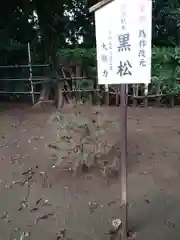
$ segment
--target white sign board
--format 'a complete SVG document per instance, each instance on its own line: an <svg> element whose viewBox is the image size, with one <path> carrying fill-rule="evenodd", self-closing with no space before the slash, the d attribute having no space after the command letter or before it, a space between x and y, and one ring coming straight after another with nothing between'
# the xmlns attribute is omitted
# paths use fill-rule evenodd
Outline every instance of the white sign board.
<svg viewBox="0 0 180 240"><path fill-rule="evenodd" d="M98 84L136 84L141 83L148 84L151 79L151 49L152 27L152 0L115 0L101 8L95 12L96 34L97 57L98 77Z"/></svg>

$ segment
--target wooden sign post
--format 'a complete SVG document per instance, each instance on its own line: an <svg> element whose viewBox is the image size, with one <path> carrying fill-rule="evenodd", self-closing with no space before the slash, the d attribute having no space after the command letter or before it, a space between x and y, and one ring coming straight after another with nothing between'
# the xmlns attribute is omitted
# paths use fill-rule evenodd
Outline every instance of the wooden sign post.
<svg viewBox="0 0 180 240"><path fill-rule="evenodd" d="M121 103L120 107L121 115L121 157L120 161L121 165L121 189L122 211L121 215L122 225L122 240L127 240L128 227L127 208L127 90L128 84L148 84L151 79L151 50L152 6L152 0L102 0L102 1L91 7L90 12L95 11L96 39L97 58L98 80L98 84L110 85L113 84L121 84L121 90L120 94L121 98Z"/></svg>

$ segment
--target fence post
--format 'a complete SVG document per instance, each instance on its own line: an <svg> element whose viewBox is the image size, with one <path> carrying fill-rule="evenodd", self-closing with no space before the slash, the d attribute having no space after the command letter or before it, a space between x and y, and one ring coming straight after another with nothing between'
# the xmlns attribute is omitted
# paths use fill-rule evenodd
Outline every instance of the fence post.
<svg viewBox="0 0 180 240"><path fill-rule="evenodd" d="M29 79L31 87L31 92L33 106L35 104L34 91L34 89L32 79L32 67L31 54L30 47L30 43L28 43L28 57L29 65L28 63L29 67Z"/></svg>
<svg viewBox="0 0 180 240"><path fill-rule="evenodd" d="M133 84L132 88L133 86L133 107L137 107L138 103L137 96L138 98L139 85L137 84Z"/></svg>
<svg viewBox="0 0 180 240"><path fill-rule="evenodd" d="M148 84L145 84L145 88L144 91L145 95L144 104L145 108L148 108Z"/></svg>
<svg viewBox="0 0 180 240"><path fill-rule="evenodd" d="M175 105L175 95L170 95L170 106L172 109Z"/></svg>
<svg viewBox="0 0 180 240"><path fill-rule="evenodd" d="M105 86L105 104L108 105L109 105L109 87L107 83Z"/></svg>

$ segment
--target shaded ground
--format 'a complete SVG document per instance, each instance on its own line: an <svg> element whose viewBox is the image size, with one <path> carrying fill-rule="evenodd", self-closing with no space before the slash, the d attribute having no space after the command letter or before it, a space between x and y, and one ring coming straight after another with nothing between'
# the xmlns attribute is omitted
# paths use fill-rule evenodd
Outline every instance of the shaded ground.
<svg viewBox="0 0 180 240"><path fill-rule="evenodd" d="M120 217L120 181L117 177L117 160L119 156L119 142L120 136L119 125L120 117L118 108L104 108L81 106L75 109L64 109L60 114L51 108L33 109L29 106L13 106L2 105L0 115L0 132L1 136L0 143L1 147L0 156L0 197L1 201L0 210L0 240L19 239L23 232L31 234L24 239L44 240L58 239L57 235L63 228L67 229L67 238L75 240L110 239L108 234L111 220L116 217ZM180 239L180 147L180 109L130 108L128 112L128 165L129 219L130 225L136 229L136 239L140 240L149 239L171 239L176 240ZM87 163L89 168L84 167L84 174L79 169L79 160L83 160ZM74 175L72 169L77 169Z"/></svg>

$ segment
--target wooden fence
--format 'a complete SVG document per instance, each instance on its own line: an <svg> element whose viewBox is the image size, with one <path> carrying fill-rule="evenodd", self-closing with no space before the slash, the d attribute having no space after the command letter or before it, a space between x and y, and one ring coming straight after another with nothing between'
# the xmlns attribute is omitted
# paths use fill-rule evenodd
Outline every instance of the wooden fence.
<svg viewBox="0 0 180 240"><path fill-rule="evenodd" d="M71 79L73 83L72 84L72 88L67 90L61 87L61 92L70 99L72 99L76 102L88 102L91 104L109 105L109 106L113 105L118 106L120 103L120 85L112 85L106 86L100 85L102 86L97 86L96 82L96 78L75 77ZM155 90L152 84L147 85L139 84L135 85L128 85L127 94L128 104L135 107L138 106L146 107L151 106L166 106L173 107L176 105L180 105L180 95L176 94L164 94L162 88L157 87ZM89 89L88 87L89 84Z"/></svg>
<svg viewBox="0 0 180 240"><path fill-rule="evenodd" d="M67 99L70 101L72 99L77 102L88 102L92 104L110 105L114 105L118 106L120 103L120 85L109 85L104 86L97 85L97 77L87 77L81 66L76 65L72 66L59 66L59 70L53 70L52 64L40 64L32 65L30 46L29 43L27 47L28 64L24 65L0 66L0 70L7 69L9 73L13 69L27 69L28 75L26 78L6 78L0 79L0 83L7 82L7 86L11 82L16 83L23 80L28 87L26 91L5 91L3 88L3 84L1 84L0 93L1 95L8 94L17 94L30 95L32 99L32 103L35 104L38 102L38 98L40 95L40 100L56 102L58 107L62 107ZM170 93L164 93L165 86L160 83L155 85L152 83L148 85L139 84L129 85L127 90L128 104L135 106L142 106L147 107L151 105L162 106L168 106L173 107L176 105L180 105L180 94ZM36 71L38 69L43 71L43 76L37 76ZM45 93L48 93L48 97L44 100ZM53 88L54 94L49 94Z"/></svg>

